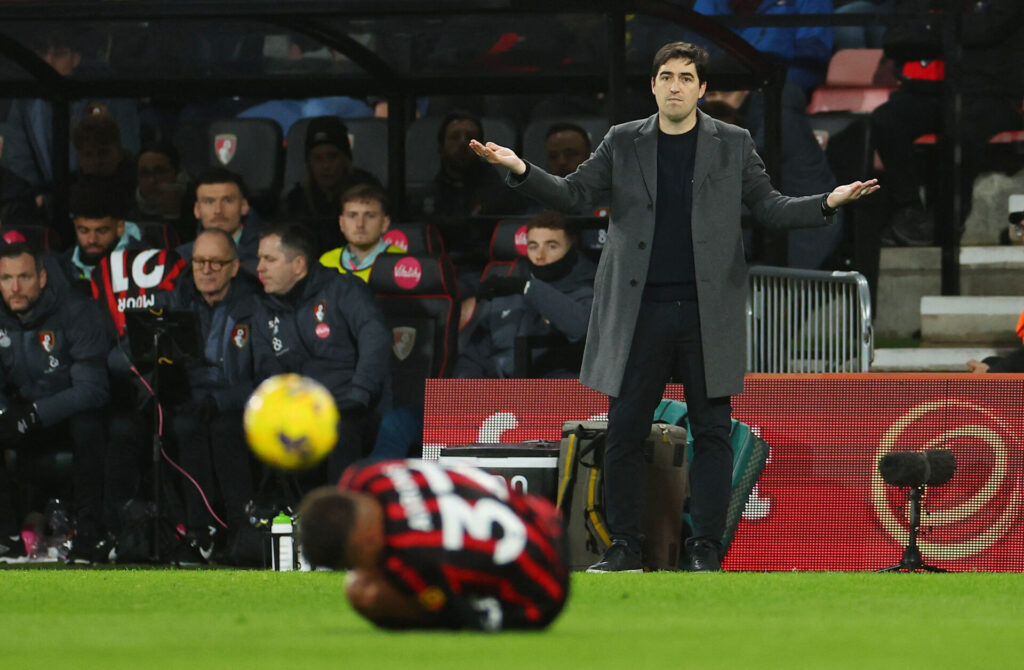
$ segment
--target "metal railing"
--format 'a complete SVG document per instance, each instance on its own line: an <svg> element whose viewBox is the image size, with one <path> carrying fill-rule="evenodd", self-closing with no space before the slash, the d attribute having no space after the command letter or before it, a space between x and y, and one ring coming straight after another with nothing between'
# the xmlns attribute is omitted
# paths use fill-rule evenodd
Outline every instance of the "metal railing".
<svg viewBox="0 0 1024 670"><path fill-rule="evenodd" d="M759 266L750 269L747 303L747 369L751 372L784 373L868 372L873 356L873 334L870 293L866 278L858 272L833 272L801 270L777 267Z"/></svg>

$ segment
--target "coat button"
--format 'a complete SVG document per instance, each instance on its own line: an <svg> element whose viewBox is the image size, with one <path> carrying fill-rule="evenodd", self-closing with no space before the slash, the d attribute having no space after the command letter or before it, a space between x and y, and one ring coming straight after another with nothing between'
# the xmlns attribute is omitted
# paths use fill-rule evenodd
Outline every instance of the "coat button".
<svg viewBox="0 0 1024 670"><path fill-rule="evenodd" d="M642 250L646 248L646 246L647 246L645 242L641 241L638 245L638 248Z"/></svg>
<svg viewBox="0 0 1024 670"><path fill-rule="evenodd" d="M637 280L633 279L631 279L630 282L630 286L632 287L636 287L638 283Z"/></svg>

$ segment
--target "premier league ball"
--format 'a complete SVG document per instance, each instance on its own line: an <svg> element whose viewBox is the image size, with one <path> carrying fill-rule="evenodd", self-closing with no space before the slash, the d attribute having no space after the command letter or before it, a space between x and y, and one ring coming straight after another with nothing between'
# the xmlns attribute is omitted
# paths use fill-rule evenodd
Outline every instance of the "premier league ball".
<svg viewBox="0 0 1024 670"><path fill-rule="evenodd" d="M291 373L274 376L262 382L249 398L244 413L244 427L249 447L258 458L269 465L284 470L301 470L310 468L326 457L335 446L339 416L333 397L323 385L310 378Z"/></svg>

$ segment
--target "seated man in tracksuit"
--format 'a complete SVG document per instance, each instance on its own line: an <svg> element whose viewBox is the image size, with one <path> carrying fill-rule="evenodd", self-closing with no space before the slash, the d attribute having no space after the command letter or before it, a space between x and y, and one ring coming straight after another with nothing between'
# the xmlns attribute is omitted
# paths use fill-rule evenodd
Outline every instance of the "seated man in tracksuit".
<svg viewBox="0 0 1024 670"><path fill-rule="evenodd" d="M381 187L370 184L360 184L346 190L341 196L342 211L339 217L339 228L346 241L345 246L330 250L321 255L319 261L322 266L335 269L341 273L352 273L367 283L375 261L381 253L407 253L404 249L388 243L383 237L391 222L387 204L387 196Z"/></svg>
<svg viewBox="0 0 1024 670"><path fill-rule="evenodd" d="M555 346L541 346L532 351L531 376L578 376L593 297L593 285L596 268L590 260L578 253L568 236L562 216L554 212L542 212L527 222L527 263L519 262L511 275L487 277L480 285L471 317L460 333L459 354L453 377L507 378L514 375L516 338L522 336L550 336Z"/></svg>
<svg viewBox="0 0 1024 670"><path fill-rule="evenodd" d="M371 443L379 409L386 409L389 402L389 362L393 339L380 308L364 282L349 274L340 274L317 263L311 233L298 224L285 224L267 229L260 239L258 275L265 292L259 301L253 321L253 350L258 381L278 373L293 372L310 377L326 386L334 397L341 415L338 444L328 459L327 474L331 483L336 483L343 469L360 457Z"/></svg>
<svg viewBox="0 0 1024 670"><path fill-rule="evenodd" d="M107 404L109 391L105 360L111 341L96 302L75 296L62 284L63 292L48 284L48 277L38 254L22 241L0 246L0 291L4 303L0 308L0 431L0 447L14 450L19 469L28 470L32 461L57 448L68 446L73 450L72 495L75 529L71 555L88 559L101 538L105 432L103 407ZM20 519L13 505L11 486L4 459L0 459L0 560L16 560L26 555L20 535ZM50 496L61 497L60 492L50 491Z"/></svg>
<svg viewBox="0 0 1024 670"><path fill-rule="evenodd" d="M200 487L188 482L183 484L187 530L186 550L198 560L210 560L215 536L224 533L218 522L227 524L226 562L259 563L261 559L261 535L250 526L245 508L253 493L253 469L243 433L242 414L245 403L253 388L253 362L250 336L257 286L245 273L240 273L240 263L234 241L225 231L211 228L200 233L193 244L190 276L183 277L174 290L157 295L157 305L166 309L195 311L198 315L205 362L185 366L187 383L172 396L170 425L177 443L179 462Z"/></svg>

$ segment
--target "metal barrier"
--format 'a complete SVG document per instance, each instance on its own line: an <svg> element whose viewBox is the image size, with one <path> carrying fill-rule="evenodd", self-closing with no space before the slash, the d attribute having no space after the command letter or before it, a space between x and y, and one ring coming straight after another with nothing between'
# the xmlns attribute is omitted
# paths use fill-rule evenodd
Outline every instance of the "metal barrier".
<svg viewBox="0 0 1024 670"><path fill-rule="evenodd" d="M748 372L781 373L868 372L873 356L873 334L870 293L866 279L860 273L815 271L763 266L750 268L747 304L747 368Z"/></svg>

